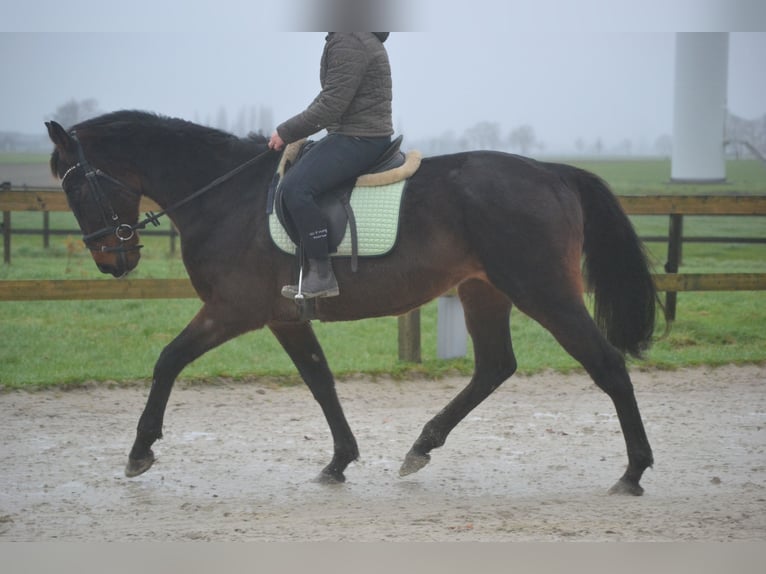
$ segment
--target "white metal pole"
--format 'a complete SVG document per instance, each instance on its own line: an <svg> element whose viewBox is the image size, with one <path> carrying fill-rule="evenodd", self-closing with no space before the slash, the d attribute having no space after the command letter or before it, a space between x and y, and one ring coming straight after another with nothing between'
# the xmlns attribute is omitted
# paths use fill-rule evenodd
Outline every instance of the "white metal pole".
<svg viewBox="0 0 766 574"><path fill-rule="evenodd" d="M725 126L727 111L726 101L728 74L728 33L676 33L675 84L673 142L671 174L672 181L709 182L720 182L726 179L724 152Z"/></svg>

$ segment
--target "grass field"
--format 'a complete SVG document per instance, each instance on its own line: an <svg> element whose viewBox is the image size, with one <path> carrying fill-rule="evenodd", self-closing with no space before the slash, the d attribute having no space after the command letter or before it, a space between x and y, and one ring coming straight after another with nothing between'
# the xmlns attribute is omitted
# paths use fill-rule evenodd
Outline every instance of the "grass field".
<svg viewBox="0 0 766 574"><path fill-rule="evenodd" d="M197 300L139 301L0 302L0 385L8 388L77 385L87 381L122 381L150 380L153 363L162 348L183 328L199 307ZM679 293L678 318L669 334L659 338L644 361L633 361L633 368L666 368L766 361L766 296L763 292ZM418 375L433 377L448 372L471 374L471 359L444 361L436 359L436 306L433 302L422 309L423 364L415 365L398 362L396 318L385 318L338 324L314 323L334 372L340 376L361 373L399 377ZM729 183L714 186L669 184L670 164L666 161L581 161L572 162L600 174L619 194L766 193L766 167L754 161L732 161L727 165ZM248 334L207 354L184 371L182 379L199 379L267 377L298 381L294 367L268 331ZM41 236L13 236L12 264L0 266L0 280L25 279L111 279L100 274L80 242L77 232L69 236L52 236L49 249L43 249ZM766 245L688 243L684 245L683 272L766 272ZM535 323L514 310L511 323L521 373L578 369L578 365L560 349L550 335ZM684 222L685 235L766 237L766 221L756 217L689 217ZM168 238L145 237L142 261L133 278L173 278L186 276L178 254L170 254ZM641 236L667 234L667 217L637 217L633 218ZM40 213L13 213L13 225L17 228L42 228ZM51 227L58 229L77 229L70 214L51 214ZM666 256L666 245L652 242L648 247L659 271ZM661 321L658 335L665 328Z"/></svg>
<svg viewBox="0 0 766 574"><path fill-rule="evenodd" d="M17 153L9 153L0 153L0 165L34 165L47 164L50 156L49 154Z"/></svg>

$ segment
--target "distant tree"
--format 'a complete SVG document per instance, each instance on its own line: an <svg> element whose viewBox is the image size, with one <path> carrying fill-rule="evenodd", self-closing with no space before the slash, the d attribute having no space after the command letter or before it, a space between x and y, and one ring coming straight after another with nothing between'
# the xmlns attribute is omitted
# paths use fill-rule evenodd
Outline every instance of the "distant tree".
<svg viewBox="0 0 766 574"><path fill-rule="evenodd" d="M727 140L736 147L739 153L744 153L746 158L748 156L763 157L766 153L766 114L752 120L748 120L730 113L727 118L725 135Z"/></svg>
<svg viewBox="0 0 766 574"><path fill-rule="evenodd" d="M257 109L255 105L251 105L249 108L249 112L248 129L247 128L248 133L257 131Z"/></svg>
<svg viewBox="0 0 766 574"><path fill-rule="evenodd" d="M225 107L221 106L218 111L215 128L225 131L229 129L227 112Z"/></svg>
<svg viewBox="0 0 766 574"><path fill-rule="evenodd" d="M532 126L525 124L513 129L510 133L508 139L508 143L510 147L519 151L523 155L527 155L534 147L538 145L535 133Z"/></svg>
<svg viewBox="0 0 766 574"><path fill-rule="evenodd" d="M449 130L442 133L440 136L431 138L423 142L416 142L414 145L415 148L424 148L427 155L435 155L453 153L464 150L466 148L461 146L461 143L456 134L453 130Z"/></svg>
<svg viewBox="0 0 766 574"><path fill-rule="evenodd" d="M232 130L234 134L240 136L244 136L248 133L247 112L247 108L243 106L239 111L235 122L232 126Z"/></svg>
<svg viewBox="0 0 766 574"><path fill-rule="evenodd" d="M268 136L271 134L275 128L272 109L267 106L260 106L259 113L258 133Z"/></svg>
<svg viewBox="0 0 766 574"><path fill-rule="evenodd" d="M599 136L595 141L593 145L593 150L595 154L599 155L603 152L604 146L603 141Z"/></svg>
<svg viewBox="0 0 766 574"><path fill-rule="evenodd" d="M461 150L461 143L456 133L452 130L444 131L439 138L435 140L437 147L436 153L453 153Z"/></svg>
<svg viewBox="0 0 766 574"><path fill-rule="evenodd" d="M501 142L499 125L495 122L490 122L484 121L476 124L465 131L464 136L468 141L470 146L479 149L497 149Z"/></svg>
<svg viewBox="0 0 766 574"><path fill-rule="evenodd" d="M50 118L59 123L66 128L68 128L78 123L95 116L100 113L96 99L91 98L79 101L72 99L63 104L58 107Z"/></svg>
<svg viewBox="0 0 766 574"><path fill-rule="evenodd" d="M624 155L631 155L633 147L633 142L628 138L624 138L617 147L617 153Z"/></svg>
<svg viewBox="0 0 766 574"><path fill-rule="evenodd" d="M582 154L585 150L586 146L585 142L582 137L578 137L575 141L575 148L578 153L578 154Z"/></svg>
<svg viewBox="0 0 766 574"><path fill-rule="evenodd" d="M0 151L11 151L13 148L13 139L12 134L4 132L0 132Z"/></svg>

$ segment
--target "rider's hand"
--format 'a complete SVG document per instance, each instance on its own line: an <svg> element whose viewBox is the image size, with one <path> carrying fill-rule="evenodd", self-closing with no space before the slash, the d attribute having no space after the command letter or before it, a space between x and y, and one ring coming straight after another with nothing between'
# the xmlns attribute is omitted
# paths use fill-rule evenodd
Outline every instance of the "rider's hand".
<svg viewBox="0 0 766 574"><path fill-rule="evenodd" d="M268 143L269 148L276 151L280 151L284 147L285 143L277 131L274 131Z"/></svg>

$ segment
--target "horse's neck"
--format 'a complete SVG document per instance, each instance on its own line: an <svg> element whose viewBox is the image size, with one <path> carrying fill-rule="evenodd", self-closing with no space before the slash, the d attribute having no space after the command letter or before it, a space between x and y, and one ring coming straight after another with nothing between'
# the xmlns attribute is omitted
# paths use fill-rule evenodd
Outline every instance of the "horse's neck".
<svg viewBox="0 0 766 574"><path fill-rule="evenodd" d="M230 197L232 186L240 185L233 182L240 181L240 174L235 178L216 184L218 180L259 153L256 149L253 156L241 158L228 162L220 162L220 165L210 167L205 174L192 177L185 173L174 177L170 176L163 181L149 181L143 193L160 206L167 214L182 235L191 227L198 229L208 222L214 223L232 209L224 197ZM264 193L276 168L277 160L265 160L257 165L251 166L247 170L254 170L251 179L254 188L264 188ZM214 196L220 196L223 200L219 202L205 201ZM199 205L205 202L205 212L200 211ZM210 210L220 209L220 214Z"/></svg>

